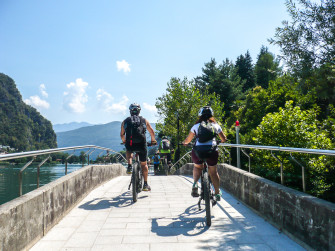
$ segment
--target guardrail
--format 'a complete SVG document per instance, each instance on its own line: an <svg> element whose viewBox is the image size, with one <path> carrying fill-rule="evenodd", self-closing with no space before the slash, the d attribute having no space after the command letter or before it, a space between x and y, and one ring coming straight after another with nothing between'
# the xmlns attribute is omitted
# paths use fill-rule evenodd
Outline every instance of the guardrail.
<svg viewBox="0 0 335 251"><path fill-rule="evenodd" d="M70 151L75 151L67 157L65 161L65 176L67 173L67 162L70 157L74 154L76 150L81 149L89 149L85 153L88 157L88 164L89 162L89 156L96 150L103 150L98 156L105 151L110 152L117 154L117 159L118 161L122 160L126 161L125 157L121 154L109 148L92 145L84 145L82 146L78 146L59 148L33 151L17 153L12 153L8 154L0 155L0 161L9 160L28 157L34 157L22 167L19 172L19 195L22 196L22 174L25 169L30 165L31 165L34 160L36 156L45 155L49 155L42 161L38 164L37 169L37 188L39 187L39 183L40 169L43 164L50 158L51 158L50 154L54 153Z"/></svg>
<svg viewBox="0 0 335 251"><path fill-rule="evenodd" d="M220 143L219 146L224 148L225 152L229 153L229 161L230 159L230 154L225 148L227 147L231 147L240 148L244 155L246 155L248 159L248 162L249 172L251 172L251 157L246 153L244 149L248 149L265 150L271 151L271 155L280 163L280 169L281 183L283 186L284 182L283 167L283 163L277 156L273 154L273 151L276 151L289 152L291 157L293 161L299 165L302 169L302 184L304 193L306 191L305 174L305 167L292 156L292 153L296 153L315 154L322 155L335 156L335 150L310 149L300 148L282 147L274 146L252 145L234 144L224 143Z"/></svg>
<svg viewBox="0 0 335 251"><path fill-rule="evenodd" d="M185 158L190 158L191 156L191 151L190 151L185 154L176 162L171 166L170 171L172 173L174 173L177 169L176 167L180 165L180 164L184 165L185 163L183 162L187 159ZM186 162L187 164L187 161Z"/></svg>

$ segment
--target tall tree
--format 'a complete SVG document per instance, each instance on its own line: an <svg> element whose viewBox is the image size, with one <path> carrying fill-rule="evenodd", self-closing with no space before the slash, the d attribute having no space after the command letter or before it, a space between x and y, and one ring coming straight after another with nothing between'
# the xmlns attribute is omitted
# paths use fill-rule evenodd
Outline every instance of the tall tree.
<svg viewBox="0 0 335 251"><path fill-rule="evenodd" d="M287 0L286 3L288 11L292 19L292 22L286 21L283 22L283 27L278 27L276 30L275 38L269 40L270 42L280 46L282 53L281 57L285 60L294 73L302 77L308 77L315 68L327 63L334 64L335 45L335 4L334 0L324 0L315 2L310 0Z"/></svg>
<svg viewBox="0 0 335 251"><path fill-rule="evenodd" d="M256 62L255 67L256 84L262 87L263 88L268 88L269 82L269 81L274 80L276 79L280 72L279 61L280 60L276 60L274 55L273 54L269 52L267 47L262 46Z"/></svg>
<svg viewBox="0 0 335 251"><path fill-rule="evenodd" d="M235 65L236 70L236 74L240 77L242 81L245 81L242 86L242 90L244 93L251 89L255 86L255 79L254 70L251 57L249 51L244 55L240 55L237 59Z"/></svg>
<svg viewBox="0 0 335 251"><path fill-rule="evenodd" d="M223 116L222 110L223 104L215 94L200 93L200 92L196 87L194 81L189 81L186 77L182 80L175 78L171 78L167 85L166 93L157 99L156 104L155 104L158 111L159 121L156 125L156 130L160 133L171 137L174 146L187 136L191 128L197 120L199 110L202 106L209 105L213 108L215 116L221 124ZM178 129L178 123L179 125L179 132ZM179 134L179 140L178 137L178 132Z"/></svg>
<svg viewBox="0 0 335 251"><path fill-rule="evenodd" d="M317 103L321 108L324 113L320 115L324 117L331 113L329 105L335 103L335 33L335 0L329 0L316 1L306 0L287 0L286 2L289 13L293 21L283 21L283 27L277 28L275 36L270 42L280 46L282 54L281 56L286 62L289 68L300 81L302 92L307 93L314 89L318 99Z"/></svg>
<svg viewBox="0 0 335 251"><path fill-rule="evenodd" d="M239 84L240 80L236 74L234 74L234 66L232 62L227 58L222 64L218 65L213 57L210 62L206 63L202 70L203 74L195 78L195 86L199 89L201 93L214 93L218 95L220 99L225 105L223 110L228 117L230 112L232 103L241 95L241 88Z"/></svg>

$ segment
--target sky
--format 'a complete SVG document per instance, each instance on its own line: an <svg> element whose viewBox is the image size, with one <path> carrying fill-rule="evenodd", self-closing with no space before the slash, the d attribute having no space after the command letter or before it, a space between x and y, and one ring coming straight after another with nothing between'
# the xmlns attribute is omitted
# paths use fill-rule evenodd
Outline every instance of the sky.
<svg viewBox="0 0 335 251"><path fill-rule="evenodd" d="M128 108L131 103L139 103L142 109L140 114L151 122L159 120L155 106L157 98L166 93L167 84L172 77L192 79L202 74L202 67L213 58L219 63L228 58L233 61L240 55L249 51L255 63L262 44L276 55L280 54L279 48L269 44L268 39L274 37L276 27L281 27L284 20L289 20L284 0L167 0L70 0L0 0L0 72L10 76L15 82L25 103L34 107L46 118L54 124L74 122L87 122L93 124L103 124L115 121L121 121L129 115Z"/></svg>

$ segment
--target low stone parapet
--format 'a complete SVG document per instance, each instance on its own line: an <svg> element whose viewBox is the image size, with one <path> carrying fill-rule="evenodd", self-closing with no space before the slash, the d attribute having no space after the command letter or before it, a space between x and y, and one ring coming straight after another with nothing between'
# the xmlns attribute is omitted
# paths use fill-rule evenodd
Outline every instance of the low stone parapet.
<svg viewBox="0 0 335 251"><path fill-rule="evenodd" d="M220 186L252 209L261 216L285 233L307 248L318 250L335 250L335 204L317 198L307 194L281 185L245 171L226 164L218 165L218 170L220 177ZM187 164L178 170L176 174L191 175L193 168L193 164Z"/></svg>
<svg viewBox="0 0 335 251"><path fill-rule="evenodd" d="M11 201L0 206L0 248L2 251L9 250L24 250L28 249L33 245L51 229L56 224L79 202L92 190L103 183L117 176L126 175L126 170L124 166L120 164L114 164L112 165L97 165L87 166L60 178L48 184Z"/></svg>

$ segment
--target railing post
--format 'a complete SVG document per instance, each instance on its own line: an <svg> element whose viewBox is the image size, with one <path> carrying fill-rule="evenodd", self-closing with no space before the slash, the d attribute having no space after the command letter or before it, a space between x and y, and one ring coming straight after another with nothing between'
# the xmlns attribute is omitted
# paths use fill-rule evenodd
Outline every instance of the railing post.
<svg viewBox="0 0 335 251"><path fill-rule="evenodd" d="M241 148L241 151L248 157L248 161L249 173L251 172L251 163L250 156L245 152L243 148Z"/></svg>
<svg viewBox="0 0 335 251"><path fill-rule="evenodd" d="M305 176L305 167L292 156L292 153L290 153L290 155L293 161L299 165L302 169L302 180L303 192L306 192Z"/></svg>
<svg viewBox="0 0 335 251"><path fill-rule="evenodd" d="M32 163L35 158L35 155L30 162L29 160L29 162L27 163L20 169L19 174L19 196L23 195L22 194L22 172Z"/></svg>
<svg viewBox="0 0 335 251"><path fill-rule="evenodd" d="M240 144L239 135L239 131L240 125L238 120L237 120L235 125L236 131L236 144ZM240 149L241 148L237 147L237 168L241 168L240 159Z"/></svg>
<svg viewBox="0 0 335 251"><path fill-rule="evenodd" d="M276 156L273 154L272 149L271 151L271 155L279 162L281 166L280 169L281 183L283 185L284 185L284 181L283 170L283 164L281 160Z"/></svg>
<svg viewBox="0 0 335 251"><path fill-rule="evenodd" d="M39 188L39 180L40 172L40 168L50 157L50 155L46 158L38 165L37 170L37 188Z"/></svg>

